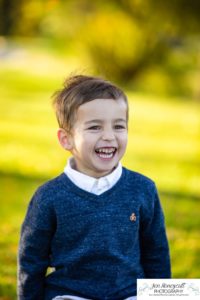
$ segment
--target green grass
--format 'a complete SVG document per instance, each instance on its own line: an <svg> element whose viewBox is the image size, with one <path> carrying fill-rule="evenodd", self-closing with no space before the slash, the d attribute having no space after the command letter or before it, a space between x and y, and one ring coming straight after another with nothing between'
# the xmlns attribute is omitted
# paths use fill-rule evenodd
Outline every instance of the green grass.
<svg viewBox="0 0 200 300"><path fill-rule="evenodd" d="M56 55L51 55L44 49L32 49L31 47L24 50L26 53L16 59L11 56L4 60L0 61L0 73L1 79L0 92L1 96L0 101L0 189L1 213L0 224L1 228L0 245L0 300L12 300L16 298L16 259L20 228L28 202L33 192L39 184L61 172L68 156L60 146L56 138L56 132L57 126L52 107L50 97L54 90L60 87L63 80L72 70L72 65L78 67L76 59L70 64ZM164 209L172 259L172 270L174 278L200 278L200 246L199 242L200 234L200 184L200 112L198 103L179 99L161 99L128 92L130 103L129 141L127 152L122 163L129 168L143 173L156 181L161 197L162 204Z"/></svg>

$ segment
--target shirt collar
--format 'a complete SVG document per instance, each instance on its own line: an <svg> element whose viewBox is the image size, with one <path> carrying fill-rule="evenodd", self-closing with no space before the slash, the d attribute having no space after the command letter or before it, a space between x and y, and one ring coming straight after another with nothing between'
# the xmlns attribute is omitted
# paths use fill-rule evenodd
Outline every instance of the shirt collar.
<svg viewBox="0 0 200 300"><path fill-rule="evenodd" d="M74 163L73 162L73 157L72 157L68 160L67 164L64 169L64 173L68 176L71 181L80 188L87 191L92 193L98 195L108 190L115 185L115 184L119 179L121 177L122 171L122 166L120 162L119 162L117 167L113 170L113 172L103 177L99 178L98 179L87 175L80 172L74 169L73 168Z"/></svg>

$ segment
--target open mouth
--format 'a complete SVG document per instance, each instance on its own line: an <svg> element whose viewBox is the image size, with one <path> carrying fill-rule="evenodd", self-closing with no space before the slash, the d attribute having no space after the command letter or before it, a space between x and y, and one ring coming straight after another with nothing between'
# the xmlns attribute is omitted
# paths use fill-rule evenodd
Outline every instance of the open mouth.
<svg viewBox="0 0 200 300"><path fill-rule="evenodd" d="M115 154L117 150L117 148L113 147L101 147L103 148L99 148L95 150L95 151L99 157L104 159L108 159L112 158Z"/></svg>

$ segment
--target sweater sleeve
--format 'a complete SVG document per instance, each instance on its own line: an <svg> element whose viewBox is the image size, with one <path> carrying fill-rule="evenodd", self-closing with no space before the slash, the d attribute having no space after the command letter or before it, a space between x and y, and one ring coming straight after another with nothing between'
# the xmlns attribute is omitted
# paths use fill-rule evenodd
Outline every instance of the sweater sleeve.
<svg viewBox="0 0 200 300"><path fill-rule="evenodd" d="M50 255L50 246L52 237L54 233L55 224L55 220L53 210L47 199L45 199L39 189L33 197L30 202L21 230L21 234L19 247L18 260L18 300L44 300L44 283L45 279L46 271L49 265Z"/></svg>
<svg viewBox="0 0 200 300"><path fill-rule="evenodd" d="M145 274L146 278L171 278L171 273L170 260L168 243L166 234L164 218L163 212L161 206L158 195L155 185L154 184L153 200L141 209L143 210L142 215L143 215L141 223L140 239L141 253L141 260Z"/></svg>

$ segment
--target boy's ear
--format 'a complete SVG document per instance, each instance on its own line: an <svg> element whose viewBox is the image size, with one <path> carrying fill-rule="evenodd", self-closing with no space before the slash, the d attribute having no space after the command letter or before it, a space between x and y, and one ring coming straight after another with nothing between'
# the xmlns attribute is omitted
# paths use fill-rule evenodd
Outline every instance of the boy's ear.
<svg viewBox="0 0 200 300"><path fill-rule="evenodd" d="M58 139L60 143L63 148L70 151L71 149L72 151L72 145L73 147L72 140L70 134L65 131L64 129L60 128L59 128L57 132Z"/></svg>

